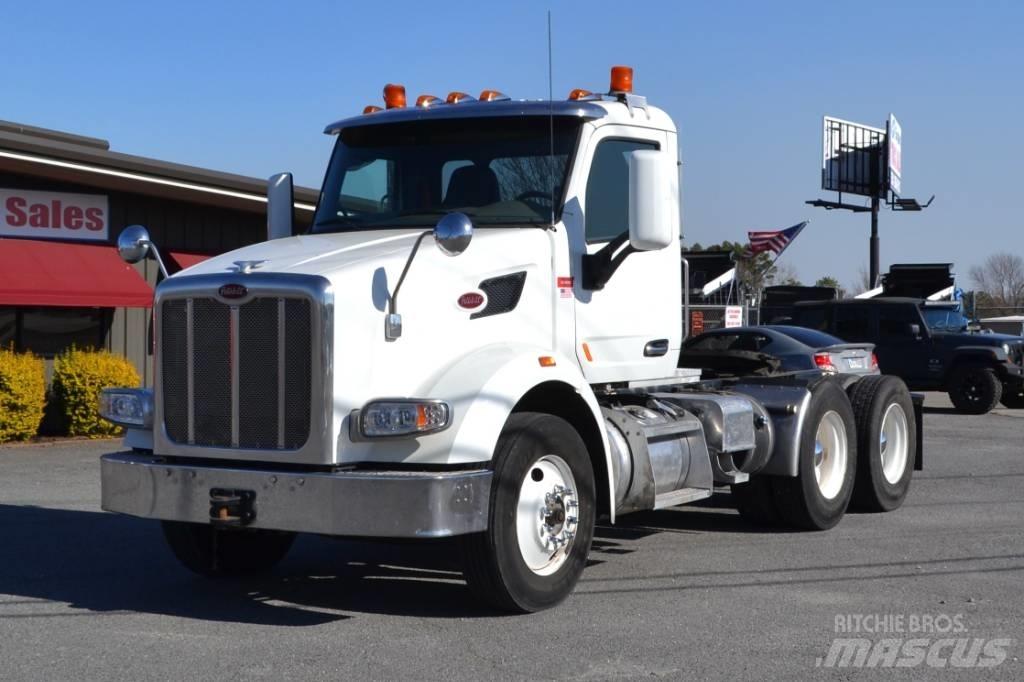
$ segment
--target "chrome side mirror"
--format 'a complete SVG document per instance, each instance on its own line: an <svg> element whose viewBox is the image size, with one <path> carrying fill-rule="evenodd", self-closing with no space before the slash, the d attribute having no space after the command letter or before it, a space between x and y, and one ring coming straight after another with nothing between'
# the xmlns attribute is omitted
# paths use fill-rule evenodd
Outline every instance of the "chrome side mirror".
<svg viewBox="0 0 1024 682"><path fill-rule="evenodd" d="M138 263L146 257L152 244L148 231L143 225L132 225L123 229L118 238L117 243L118 252L122 260L130 264Z"/></svg>
<svg viewBox="0 0 1024 682"><path fill-rule="evenodd" d="M158 264L160 270L164 278L169 276L168 272L156 246L151 240L147 229L141 225L130 225L122 230L117 241L117 247L119 255L126 263L134 264L143 260L148 254L152 253Z"/></svg>
<svg viewBox="0 0 1024 682"><path fill-rule="evenodd" d="M433 236L439 249L447 256L457 256L464 252L469 245L472 238L474 229L472 222L468 216L459 212L447 213L440 219L433 230Z"/></svg>

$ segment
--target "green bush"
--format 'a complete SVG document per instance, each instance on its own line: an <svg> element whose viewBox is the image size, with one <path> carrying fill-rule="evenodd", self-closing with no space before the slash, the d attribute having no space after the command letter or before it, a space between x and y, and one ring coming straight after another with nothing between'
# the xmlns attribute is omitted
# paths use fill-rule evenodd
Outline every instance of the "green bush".
<svg viewBox="0 0 1024 682"><path fill-rule="evenodd" d="M45 403L45 372L43 360L29 353L17 353L10 349L0 348L0 443L15 440L26 440L36 435L43 416Z"/></svg>
<svg viewBox="0 0 1024 682"><path fill-rule="evenodd" d="M141 381L135 368L127 359L106 351L81 350L73 347L55 358L52 385L52 394L57 403L57 408L63 415L68 435L100 438L120 434L120 428L102 419L98 414L97 403L100 389L115 387L137 387Z"/></svg>

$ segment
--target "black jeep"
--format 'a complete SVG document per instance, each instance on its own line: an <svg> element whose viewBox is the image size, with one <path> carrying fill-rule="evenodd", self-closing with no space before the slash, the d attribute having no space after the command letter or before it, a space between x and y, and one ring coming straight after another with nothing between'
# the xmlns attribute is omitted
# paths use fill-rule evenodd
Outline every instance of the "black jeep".
<svg viewBox="0 0 1024 682"><path fill-rule="evenodd" d="M881 372L901 377L912 390L936 390L947 391L955 407L963 413L985 414L1001 402L1008 408L1024 408L1024 337L981 332L962 315L957 304L932 302L909 298L879 298L797 303L793 308L791 324L825 331L849 342L873 342Z"/></svg>

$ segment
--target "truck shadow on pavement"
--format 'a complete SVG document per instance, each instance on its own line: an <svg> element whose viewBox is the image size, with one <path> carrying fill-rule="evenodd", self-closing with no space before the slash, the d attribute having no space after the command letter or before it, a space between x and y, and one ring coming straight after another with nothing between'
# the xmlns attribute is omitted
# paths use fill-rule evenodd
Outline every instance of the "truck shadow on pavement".
<svg viewBox="0 0 1024 682"><path fill-rule="evenodd" d="M209 580L195 576L179 565L165 546L158 523L113 514L0 504L0 545L6 560L0 563L0 596L0 614L0 618L45 618L139 612L215 621L288 626L314 626L350 618L354 612L451 617L470 617L496 614L479 605L464 584L453 548L442 541L402 545L343 541L301 535L287 558L268 576L236 580Z"/></svg>
<svg viewBox="0 0 1024 682"><path fill-rule="evenodd" d="M300 536L286 559L269 575L244 579L210 580L196 576L179 565L165 545L158 522L105 513L0 504L0 544L7 560L0 563L0 596L0 619L70 617L141 612L213 621L303 627L345 620L366 613L453 618L500 616L475 600L462 578L458 551L452 541L404 542L368 542ZM708 499L704 507L635 514L617 526L597 525L589 566L637 551L639 539L658 533L759 532Z"/></svg>

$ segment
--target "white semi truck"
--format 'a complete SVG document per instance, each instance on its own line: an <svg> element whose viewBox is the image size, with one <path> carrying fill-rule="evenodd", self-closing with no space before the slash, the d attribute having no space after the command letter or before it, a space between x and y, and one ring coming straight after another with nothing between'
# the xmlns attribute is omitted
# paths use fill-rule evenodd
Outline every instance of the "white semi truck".
<svg viewBox="0 0 1024 682"><path fill-rule="evenodd" d="M632 70L615 66L608 95L575 90L566 101L513 101L496 92L420 98L410 107L400 86L385 87L385 105L326 127L337 138L311 228L293 237L290 175L274 176L268 192L268 241L216 257L165 279L155 290L155 388L105 390L99 403L104 417L127 428L125 451L102 457L102 505L105 510L160 520L170 548L185 566L203 575L224 576L268 570L286 554L296 532L375 538L458 538L469 586L483 599L504 610L535 611L555 605L571 592L585 567L597 519L694 502L729 486L738 511L754 523L826 530L839 522L851 501L876 512L900 507L921 457L920 404L896 378L726 373L711 379L677 364L682 337L679 154L676 129L670 117L632 92ZM156 252L144 228L133 225L118 240L123 257L132 263Z"/></svg>

